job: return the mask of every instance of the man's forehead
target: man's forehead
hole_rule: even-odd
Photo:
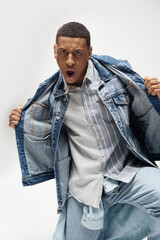
[[[70,37],[61,36],[58,38],[57,45],[58,49],[59,47],[68,48],[85,48],[87,47],[86,43],[86,39],[84,38],[74,37]]]

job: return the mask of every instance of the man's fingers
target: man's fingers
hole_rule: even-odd
[[[21,112],[13,110],[11,114],[10,113],[10,117],[14,116],[21,117],[22,110]]]
[[[145,76],[145,78],[144,76],[145,84],[147,83],[154,82],[152,83],[156,82],[155,83],[160,81],[155,77],[153,77]]]
[[[157,79],[159,78],[154,77],[150,78],[152,77],[145,76],[144,79],[145,80],[144,85],[145,85],[147,89],[149,94],[154,95],[152,96],[158,95],[159,99],[160,97],[160,80]]]
[[[20,120],[22,111],[23,105],[19,105],[19,107],[13,109],[9,117],[9,126],[14,129],[15,129],[15,125],[18,125]]]
[[[155,86],[159,88],[160,86],[160,81],[157,79],[153,79],[149,81],[147,85],[149,89],[151,86],[157,85]]]
[[[156,90],[160,89],[160,82],[159,81],[157,82],[149,83],[148,86],[148,91],[150,89],[152,91],[156,89],[158,89]]]
[[[19,121],[21,116],[20,114],[20,116],[12,115],[9,117],[10,121]]]
[[[16,124],[17,126],[19,123],[20,117],[14,116],[10,116],[9,119],[9,126],[14,129]]]
[[[19,121],[13,121],[9,123],[9,126],[14,129],[15,129],[15,126],[19,124]]]
[[[159,99],[160,97],[160,89],[154,89],[151,93],[151,95],[156,96],[154,95],[158,95]]]
[[[12,112],[14,111],[15,112],[22,113],[22,108],[18,107],[19,108],[14,108]]]

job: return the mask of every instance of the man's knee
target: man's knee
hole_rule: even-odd
[[[160,217],[160,169],[152,167],[144,167],[139,170],[137,181],[139,181],[139,187],[141,188],[141,192],[142,194],[144,190],[144,196],[142,196],[142,199],[145,195],[146,200],[147,198],[146,204],[150,206],[151,214],[151,215],[155,215],[156,217]]]
[[[141,167],[135,177],[135,182],[139,183],[134,186],[137,186],[141,191],[141,195],[144,191],[144,193],[148,199],[148,201],[150,197],[152,200],[153,196],[156,201],[160,200],[160,169],[153,167]]]

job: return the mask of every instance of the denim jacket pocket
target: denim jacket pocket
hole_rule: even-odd
[[[28,134],[35,135],[33,136],[45,138],[47,135],[51,133],[52,125],[51,126],[50,115],[50,111],[49,106],[39,102],[34,102],[31,107],[26,110],[24,125],[24,132]]]
[[[107,125],[108,124],[113,124],[114,120],[109,110],[108,109],[108,108],[101,99],[98,95],[95,96],[96,100],[96,103],[98,108],[102,113],[104,110],[104,104],[105,106],[106,110],[105,108],[106,114],[104,114],[103,118]]]
[[[120,93],[122,94],[119,94],[113,97],[113,100],[117,107],[118,107],[118,111],[122,117],[126,125],[129,125],[130,108],[130,99],[129,94],[125,93]]]
[[[22,157],[21,164],[24,165],[24,160],[26,163],[28,173],[25,174],[31,176],[40,175],[46,173],[53,172],[54,170],[53,162],[52,139],[51,132],[52,126],[50,122],[50,113],[49,106],[39,102],[35,102],[26,110],[24,118],[24,132],[23,139],[24,153],[25,159],[22,154]]]

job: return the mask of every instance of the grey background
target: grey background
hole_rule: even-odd
[[[39,83],[53,74],[58,69],[53,54],[53,47],[56,31],[62,24],[71,21],[77,21],[81,22],[87,26],[91,33],[92,39],[93,53],[98,54],[106,54],[118,58],[128,59],[134,69],[143,76],[147,75],[160,77],[159,68],[160,64],[160,49],[159,45],[160,41],[160,0],[101,0],[97,1],[85,0],[77,1],[69,0],[65,1],[43,0],[8,0],[4,1],[0,0],[0,56],[1,76],[0,101],[1,105],[0,130],[0,144],[1,150],[0,169],[0,240],[50,240],[57,221],[57,216],[56,212],[57,206],[55,185],[54,181],[50,181],[30,187],[23,188],[21,182],[21,175],[14,133],[8,126],[8,116],[14,107],[25,103],[29,97],[32,97]]]

